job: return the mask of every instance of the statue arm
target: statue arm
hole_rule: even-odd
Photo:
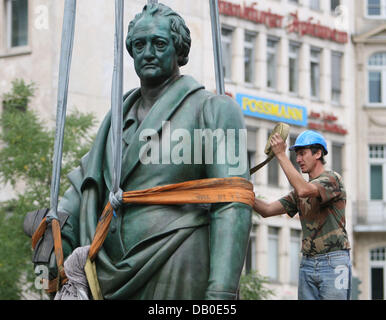
[[[66,191],[60,201],[58,205],[58,212],[65,213],[68,217],[62,227],[61,232],[63,254],[64,260],[71,254],[73,250],[79,246],[79,213],[80,197],[75,187],[72,184]],[[57,274],[57,267],[55,255],[54,251],[52,251],[48,264],[50,279],[56,278]],[[79,167],[73,171],[79,170]]]
[[[226,203],[213,205],[210,214],[210,271],[206,299],[235,299],[246,254],[251,226],[251,207],[243,203]],[[225,145],[233,139],[227,132],[227,128],[235,131],[235,150],[238,160],[235,154],[229,155],[225,152],[226,159],[217,159],[217,147],[214,139],[214,163],[206,165],[207,178],[237,176],[249,179],[249,169],[247,164],[246,133],[243,116],[239,107],[233,100],[225,96],[217,96],[207,99],[203,111],[204,127],[212,130],[221,129],[225,132]],[[219,157],[224,156],[219,153]]]
[[[89,153],[85,154],[80,161],[80,166],[76,168],[68,174],[68,178],[71,184],[71,185],[65,192],[58,205],[58,211],[67,213],[69,216],[62,229],[62,241],[64,258],[71,254],[73,250],[80,246],[80,210],[82,195],[81,187],[84,179],[84,174],[87,163],[89,157]]]
[[[72,185],[65,193],[61,200],[57,209],[68,214],[69,216],[67,220],[62,229],[62,237],[63,253],[65,259],[73,250],[79,246],[79,222],[80,198],[78,193]]]

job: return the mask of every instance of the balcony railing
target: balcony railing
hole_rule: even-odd
[[[353,203],[353,221],[354,231],[386,231],[386,201],[380,200],[373,200],[369,201],[358,201]]]

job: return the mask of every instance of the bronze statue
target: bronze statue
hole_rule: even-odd
[[[190,32],[182,18],[170,8],[161,4],[151,4],[144,7],[143,11],[130,22],[126,42],[127,49],[134,60],[135,69],[141,83],[140,88],[131,90],[124,95],[123,114],[123,147],[121,187],[124,191],[135,190],[199,179],[237,176],[249,179],[247,155],[241,135],[245,127],[242,113],[237,104],[227,96],[218,96],[206,90],[192,77],[180,74],[179,68],[187,63],[191,43]],[[251,207],[245,204],[234,202],[208,205],[187,204],[183,205],[150,205],[128,204],[119,208],[112,219],[109,232],[95,261],[99,284],[105,299],[235,299],[246,252],[251,224]],[[81,166],[68,175],[72,184],[59,203],[58,210],[68,216],[64,221],[62,229],[63,252],[65,258],[78,247],[89,245],[93,238],[98,218],[109,198],[112,178],[111,131],[110,125],[111,115],[109,112],[101,124],[91,151],[81,160]],[[237,163],[219,148],[234,141],[234,150],[239,150]],[[207,139],[207,133],[225,133],[216,136],[218,142],[213,144]],[[198,148],[192,141],[198,132],[203,132]],[[213,150],[209,157],[199,161],[197,153],[208,155],[208,150]],[[159,145],[149,144],[149,138]],[[235,133],[232,140],[227,132]],[[176,131],[181,139],[174,139]]]

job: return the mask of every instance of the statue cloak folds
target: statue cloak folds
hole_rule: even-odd
[[[248,243],[251,220],[251,207],[240,203],[220,203],[213,205],[124,205],[113,217],[107,237],[95,261],[99,281],[104,299],[235,299]],[[245,172],[237,176],[248,178],[247,152],[240,152],[237,164],[230,164],[227,157],[217,160],[217,143],[213,140],[213,164],[194,163],[194,129],[211,130],[222,129],[226,134],[228,129],[233,129],[236,134],[236,154],[239,149],[238,129],[245,129],[243,116],[237,104],[228,96],[219,96],[207,91],[190,76],[181,76],[165,91],[140,124],[136,116],[135,109],[142,97],[139,89],[132,90],[125,95],[123,108],[125,145],[123,151],[121,187],[124,191],[143,189],[191,180],[231,176],[230,169],[240,165],[246,168]],[[62,230],[63,247],[65,258],[77,247],[89,245],[93,238],[98,219],[109,198],[111,187],[112,160],[110,138],[111,113],[108,113],[100,127],[93,146],[89,153],[82,160],[81,165],[68,175],[72,185],[61,200],[58,209],[70,215]],[[141,148],[147,141],[140,141],[140,134],[145,129],[153,129],[158,132],[159,146],[164,133],[162,126],[165,120],[169,122],[171,134],[181,128],[189,132],[190,138],[183,141],[189,143],[192,163],[174,164],[169,156],[173,149],[180,141],[171,141],[169,150],[159,153],[158,160],[146,165],[140,161]],[[202,151],[208,142],[203,138]],[[229,139],[225,133],[224,140]]]

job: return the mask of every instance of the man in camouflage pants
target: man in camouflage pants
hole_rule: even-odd
[[[294,167],[286,155],[286,145],[278,133],[271,138],[271,147],[294,190],[284,197],[271,203],[256,198],[254,208],[262,217],[269,217],[287,213],[292,218],[298,211],[303,231],[302,248],[303,257],[300,265],[298,291],[298,299],[303,300],[319,300],[326,299],[343,300],[350,299],[351,289],[351,265],[349,251],[350,247],[345,226],[345,216],[346,194],[342,179],[338,173],[331,171],[326,171],[324,167],[325,161],[323,156],[327,154],[327,146],[324,137],[315,131],[307,130],[299,135],[294,145],[289,149],[296,152],[296,161],[299,165],[302,173],[307,173],[309,177],[309,182],[305,181],[302,176]]]

